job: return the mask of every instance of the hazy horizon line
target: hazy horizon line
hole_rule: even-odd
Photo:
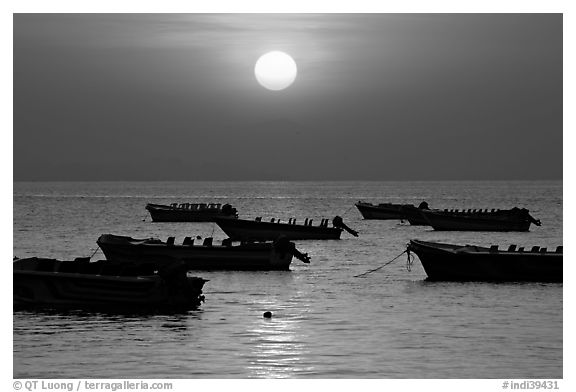
[[[320,180],[312,179],[228,179],[208,180],[204,179],[186,180],[149,180],[119,179],[115,180],[111,179],[93,180],[13,180],[13,183],[55,183],[86,182],[100,183],[109,182],[149,182],[153,183],[170,182],[563,182],[563,178],[555,179],[546,179],[387,179],[337,179],[339,180],[325,179]]]

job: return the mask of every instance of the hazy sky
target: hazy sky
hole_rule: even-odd
[[[562,179],[562,14],[141,14],[15,14],[14,25],[14,180],[315,180]],[[256,83],[253,66],[260,55],[276,49],[291,54],[299,67],[295,84],[283,91],[268,91]]]

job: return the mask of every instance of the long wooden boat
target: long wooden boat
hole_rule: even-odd
[[[336,216],[332,223],[332,227],[328,226],[328,219],[322,219],[320,225],[312,226],[313,220],[306,219],[303,224],[297,224],[295,219],[291,219],[283,223],[279,220],[272,219],[270,222],[263,222],[259,216],[254,221],[238,219],[239,220],[216,220],[217,225],[233,240],[250,241],[263,241],[274,240],[280,237],[284,237],[290,240],[318,240],[339,239],[343,230],[347,231],[354,236],[358,236],[358,232],[351,229],[343,223],[342,218]]]
[[[92,309],[108,311],[126,310],[131,312],[188,310],[196,307],[203,301],[202,288],[207,280],[197,277],[188,277],[180,262],[159,265],[155,263],[140,264],[118,263],[106,261],[89,262],[89,258],[66,261],[34,257],[13,261],[13,301],[15,308],[34,307],[64,309]]]
[[[515,207],[508,210],[469,210],[465,211],[453,210],[426,210],[422,209],[418,211],[420,215],[434,230],[449,231],[495,231],[499,232],[516,231],[524,232],[528,231],[532,223],[538,226],[542,225],[540,220],[534,219],[529,213],[528,209]]]
[[[185,262],[187,270],[289,270],[293,256],[308,264],[310,260],[307,254],[300,253],[293,243],[283,238],[279,239],[273,243],[247,243],[233,244],[231,240],[226,240],[220,245],[212,245],[212,238],[205,238],[202,244],[195,244],[193,239],[186,237],[182,244],[175,244],[175,238],[171,237],[165,242],[155,238],[143,239],[135,239],[130,237],[105,234],[98,238],[97,243],[102,250],[108,260],[127,262],[135,262],[176,260]]]
[[[526,281],[549,282],[563,282],[563,254],[562,245],[553,251],[549,251],[545,248],[534,247],[526,252],[523,247],[516,250],[516,245],[512,245],[506,250],[498,250],[498,246],[484,247],[469,245],[457,245],[416,240],[411,240],[408,246],[408,251],[414,252],[420,259],[429,280],[452,281]]]
[[[402,209],[405,205],[401,204],[385,203],[375,204],[359,201],[355,205],[365,220],[401,220],[405,219]],[[409,204],[409,206],[416,207],[413,205]]]
[[[145,208],[149,211],[153,222],[212,222],[216,219],[238,219],[237,209],[228,204],[212,203],[208,204],[202,203],[194,204],[188,203],[165,205],[148,203]]]

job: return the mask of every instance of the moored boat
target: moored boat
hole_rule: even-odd
[[[528,209],[515,207],[508,210],[470,210],[425,210],[423,209],[418,211],[422,219],[435,230],[444,231],[495,231],[499,232],[516,231],[524,232],[529,231],[530,225],[533,224],[540,226],[541,222],[530,215]]]
[[[563,250],[561,245],[552,251],[536,246],[527,251],[512,244],[507,250],[499,250],[497,246],[485,247],[470,245],[458,245],[415,240],[411,240],[408,246],[408,251],[414,252],[420,260],[429,280],[448,281],[525,281],[548,282],[563,282]]]
[[[369,203],[359,201],[359,202],[355,204],[358,209],[361,213],[364,219],[393,220],[407,220],[412,225],[427,225],[427,223],[420,215],[419,211],[423,209],[429,209],[428,204],[426,201],[421,202],[418,207],[412,204],[404,204],[382,203],[376,205]]]
[[[164,263],[160,265],[156,263],[137,264],[127,263],[114,263],[107,260],[92,262],[85,258],[68,261],[33,257],[35,258],[18,259],[13,262],[13,302],[15,308],[27,308],[84,309],[91,310],[139,312],[146,311],[175,311],[193,309],[203,301],[202,290],[204,284],[207,280],[197,277],[189,277],[181,263]]]
[[[135,239],[130,237],[104,234],[98,238],[97,243],[109,261],[137,262],[176,260],[185,262],[187,270],[289,270],[293,256],[308,264],[310,260],[307,254],[300,253],[293,243],[282,237],[273,243],[246,243],[234,244],[230,239],[224,240],[221,245],[213,245],[212,238],[205,238],[202,244],[195,244],[191,237],[186,237],[182,244],[175,244],[175,238],[171,237],[165,242],[155,238],[143,239]]]
[[[405,205],[401,204],[385,203],[375,204],[359,201],[355,205],[365,220],[400,220],[405,219],[402,209]],[[408,206],[414,206],[410,204]]]
[[[253,221],[240,219],[236,220],[216,220],[217,225],[233,240],[252,241],[261,241],[274,240],[280,237],[284,237],[289,240],[318,240],[339,239],[343,230],[345,230],[354,236],[358,236],[358,232],[349,228],[343,221],[341,217],[337,216],[332,220],[332,227],[328,227],[329,219],[322,219],[320,225],[313,225],[313,220],[306,219],[303,224],[297,224],[295,219],[291,219],[283,223],[279,220],[271,219],[271,222],[263,222],[260,217]]]
[[[148,203],[145,208],[149,211],[153,222],[212,222],[216,219],[238,219],[237,209],[228,204],[212,203],[208,204],[202,203],[181,203],[183,204],[174,203],[167,205]]]

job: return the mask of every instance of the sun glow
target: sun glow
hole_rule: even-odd
[[[264,87],[270,90],[277,91],[282,90],[290,86],[295,81],[297,74],[297,67],[293,58],[289,55],[283,52],[277,51],[272,51],[261,56],[256,62],[254,71],[257,81]]]

